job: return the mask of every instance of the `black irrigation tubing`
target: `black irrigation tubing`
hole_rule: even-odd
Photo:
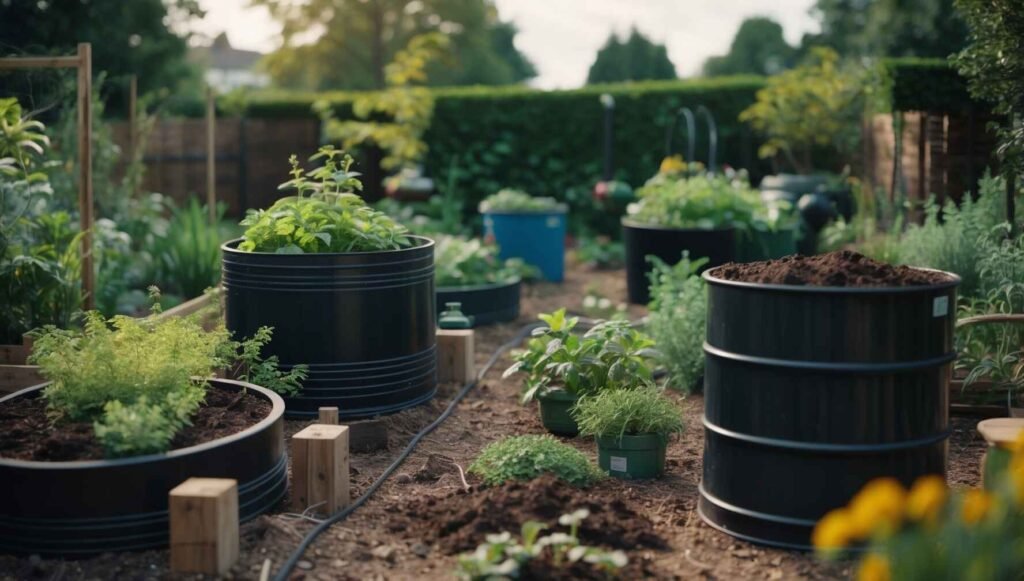
[[[411,454],[421,440],[435,429],[452,414],[460,402],[480,381],[504,353],[517,346],[536,328],[541,327],[543,323],[531,323],[521,328],[512,339],[501,345],[489,359],[473,381],[465,385],[456,395],[441,415],[417,434],[413,438],[402,452],[358,499],[349,506],[321,522],[307,534],[274,577],[275,581],[286,581],[298,562],[318,536],[335,524],[342,521],[364,504],[403,463]]]

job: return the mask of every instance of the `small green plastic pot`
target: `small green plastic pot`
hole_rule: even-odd
[[[570,410],[577,402],[577,396],[564,390],[551,390],[538,398],[541,421],[545,428],[554,435],[569,437],[576,437],[579,433],[579,427]]]
[[[597,437],[599,467],[612,476],[624,479],[647,479],[656,478],[663,474],[665,462],[667,438],[660,434],[643,434],[639,435],[630,435]]]

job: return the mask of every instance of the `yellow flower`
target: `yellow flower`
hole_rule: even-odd
[[[984,490],[980,489],[970,489],[964,494],[961,515],[963,522],[969,526],[976,524],[985,518],[992,507],[993,503],[993,498],[991,494]]]
[[[940,476],[930,475],[918,479],[914,484],[908,496],[906,509],[907,515],[911,520],[919,522],[935,523],[948,495],[944,479]]]
[[[890,581],[891,577],[891,571],[889,561],[883,556],[875,554],[868,554],[861,562],[858,568],[857,577],[857,581]]]
[[[664,174],[669,174],[681,172],[686,169],[686,164],[680,155],[664,157],[659,167],[659,173]]]
[[[812,534],[812,543],[818,550],[829,551],[843,548],[852,540],[851,532],[850,512],[846,509],[835,509],[826,514],[816,525]]]
[[[1014,491],[1017,504],[1024,505],[1024,452],[1017,452],[1011,459],[1007,471]]]
[[[902,522],[907,494],[903,486],[893,478],[879,478],[868,483],[851,501],[850,508],[853,531],[855,539],[865,539],[873,534],[879,534],[885,536],[892,534]]]

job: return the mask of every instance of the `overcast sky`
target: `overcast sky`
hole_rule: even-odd
[[[597,52],[611,31],[624,35],[634,26],[651,38],[667,45],[669,55],[681,77],[698,74],[706,57],[725,53],[737,28],[744,18],[757,15],[769,16],[782,23],[787,41],[796,44],[804,33],[818,29],[808,13],[813,0],[495,0],[501,19],[514,21],[520,31],[516,38],[516,46],[528,56],[540,74],[530,84],[543,88],[570,88],[582,85]],[[248,8],[248,0],[200,0],[208,15],[197,29],[212,36],[225,29],[234,47],[271,52],[277,45],[278,28],[265,9]]]

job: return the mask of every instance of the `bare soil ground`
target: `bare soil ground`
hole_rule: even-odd
[[[560,513],[589,505],[595,514],[583,524],[585,542],[625,549],[631,562],[626,578],[785,579],[832,579],[849,577],[849,564],[824,563],[807,554],[770,549],[745,543],[707,527],[696,514],[703,444],[701,395],[678,397],[689,425],[684,435],[669,444],[666,476],[655,481],[633,483],[610,478],[585,491],[567,491],[552,479],[500,490],[484,490],[460,475],[485,445],[508,434],[544,433],[535,408],[518,405],[519,380],[500,380],[501,371],[511,362],[506,354],[441,427],[424,439],[407,461],[362,508],[321,536],[304,556],[292,579],[451,579],[457,553],[483,541],[489,526],[509,526],[529,517],[554,523]],[[625,301],[625,280],[622,271],[598,272],[571,267],[564,285],[540,284],[525,287],[520,321],[477,330],[476,359],[480,366],[525,323],[535,320],[536,314],[564,306],[580,312],[586,289],[595,288],[614,301]],[[166,550],[140,553],[103,555],[89,560],[68,562],[30,558],[0,557],[0,579],[200,579],[168,573]],[[242,526],[241,558],[225,579],[257,579],[267,559],[275,572],[313,524],[282,509]],[[452,397],[454,386],[446,386],[432,403],[387,418],[390,430],[388,451],[351,455],[353,498],[361,494],[393,460],[416,432],[439,415]],[[976,419],[953,418],[954,433],[950,441],[950,482],[957,486],[977,486],[984,441],[975,432]],[[578,438],[567,442],[596,457],[593,441]],[[309,422],[288,422],[289,437]],[[630,307],[631,317],[643,315],[643,308]]]

